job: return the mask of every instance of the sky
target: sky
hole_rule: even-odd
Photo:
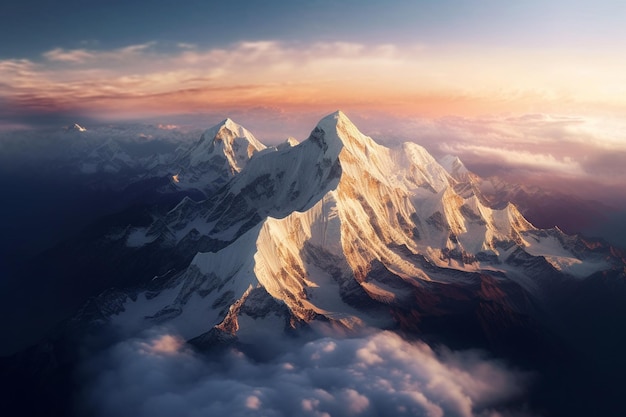
[[[626,158],[626,25],[626,3],[618,0],[578,1],[525,1],[467,0],[455,1],[309,0],[269,1],[236,0],[227,2],[175,1],[22,0],[0,4],[0,128],[8,129],[47,125],[142,120],[176,124],[195,123],[208,127],[230,116],[270,143],[291,135],[303,140],[319,118],[337,109],[345,111],[365,133],[383,133],[387,138],[412,139],[440,152],[455,152],[463,157],[553,173],[562,177],[626,184],[622,161]]]

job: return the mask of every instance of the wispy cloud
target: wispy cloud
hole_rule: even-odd
[[[584,175],[584,171],[579,163],[575,160],[567,156],[559,158],[551,154],[537,153],[526,151],[513,150],[500,147],[458,144],[454,145],[445,145],[440,148],[447,153],[455,155],[466,155],[471,154],[477,158],[482,158],[491,162],[508,168],[515,167],[519,167],[528,168],[540,171],[549,171],[558,173],[562,175],[579,177]]]
[[[0,97],[27,111],[40,99],[56,102],[52,109],[70,111],[78,108],[113,117],[126,115],[165,114],[204,111],[208,108],[258,106],[332,110],[336,108],[391,111],[405,115],[425,114],[430,115],[458,114],[473,115],[489,112],[525,112],[534,107],[544,111],[596,108],[624,109],[624,95],[616,93],[615,86],[624,85],[626,77],[618,68],[622,58],[603,55],[583,60],[575,56],[524,51],[484,50],[474,47],[431,47],[422,44],[406,45],[335,42],[291,43],[272,41],[238,42],[227,48],[202,48],[189,44],[166,46],[151,42],[109,50],[55,48],[43,54],[40,60],[0,60],[0,77],[8,86],[0,90]],[[154,102],[163,95],[168,99]]]
[[[86,50],[82,49],[69,50],[65,50],[61,48],[56,48],[43,54],[45,58],[51,61],[82,63],[94,57],[94,54]]]
[[[90,61],[95,62],[102,63],[106,60],[111,60],[118,61],[124,59],[139,58],[139,55],[146,52],[149,48],[155,44],[153,41],[148,43],[131,45],[121,48],[105,51],[99,51],[84,49],[70,49],[56,48],[42,54],[46,60],[51,61],[70,63],[86,63]]]
[[[626,158],[626,124],[618,118],[585,116],[559,116],[533,113],[520,116],[418,118],[398,118],[387,124],[390,128],[372,134],[388,141],[410,140],[420,143],[438,155],[449,154],[458,156],[472,169],[481,175],[497,174],[515,182],[534,183],[545,186],[567,186],[568,190],[587,197],[613,194],[626,183],[626,169],[623,162]],[[376,119],[368,124],[384,126],[380,119]]]

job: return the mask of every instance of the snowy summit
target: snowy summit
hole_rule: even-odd
[[[67,131],[86,132],[88,130],[75,122],[72,126],[65,127]]]

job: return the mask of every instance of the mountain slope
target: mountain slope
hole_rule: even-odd
[[[469,308],[478,327],[486,314],[498,313],[505,322],[533,316],[536,302],[541,303],[551,285],[562,279],[581,279],[598,271],[620,267],[620,261],[576,238],[565,235],[560,230],[537,230],[510,204],[500,210],[486,207],[477,191],[459,195],[454,188],[460,183],[423,148],[410,142],[395,150],[380,146],[360,131],[339,111],[321,120],[308,139],[296,146],[265,151],[252,158],[213,198],[200,202],[185,200],[149,228],[133,231],[164,245],[180,245],[199,236],[214,241],[213,252],[197,253],[188,269],[160,287],[126,297],[109,319],[131,333],[156,324],[168,323],[190,339],[212,331],[225,329],[244,338],[238,322],[252,290],[263,288],[261,299],[274,300],[288,308],[280,314],[290,323],[325,321],[345,327],[404,325],[409,315],[457,315]],[[469,301],[461,310],[449,303],[455,297]],[[489,307],[469,303],[474,298],[489,300]],[[491,330],[483,329],[489,338]]]
[[[587,399],[609,393],[609,400],[600,405],[612,411],[622,404],[621,392],[606,390],[598,381],[617,388],[625,370],[619,333],[626,320],[626,255],[602,243],[531,225],[513,204],[488,205],[476,178],[455,157],[436,161],[424,148],[410,143],[389,150],[361,133],[340,111],[321,119],[308,139],[259,150],[245,130],[220,124],[196,144],[199,162],[194,168],[195,181],[171,183],[175,165],[155,163],[146,183],[128,192],[134,196],[145,186],[140,205],[105,219],[78,240],[58,247],[47,255],[51,262],[33,262],[32,278],[25,292],[10,294],[21,309],[5,308],[7,318],[32,313],[49,316],[57,310],[45,301],[61,300],[66,311],[83,302],[87,293],[114,286],[89,300],[78,313],[39,344],[8,358],[0,358],[0,378],[8,387],[9,405],[29,414],[69,415],[82,395],[84,371],[96,362],[97,373],[118,386],[102,354],[118,355],[131,345],[139,349],[131,361],[149,357],[155,360],[145,371],[149,378],[164,358],[186,357],[199,349],[220,367],[229,367],[233,356],[258,360],[262,374],[277,359],[276,352],[288,353],[294,344],[329,335],[357,335],[381,329],[393,329],[408,340],[418,338],[453,349],[480,348],[541,378],[531,394],[519,400],[531,410],[549,410],[552,415],[597,415],[598,404]],[[176,158],[191,168],[193,152],[186,150]],[[441,356],[462,362],[465,354],[442,351]],[[203,370],[194,369],[189,389],[195,389]],[[333,355],[336,344],[323,339],[324,352]],[[140,404],[162,405],[138,394]],[[155,171],[168,173],[152,182],[149,178]],[[317,369],[318,362],[308,353],[305,360]],[[293,370],[292,360],[279,364]],[[31,402],[34,395],[47,401]],[[157,333],[162,339],[144,338]],[[173,364],[177,375],[180,360]]]

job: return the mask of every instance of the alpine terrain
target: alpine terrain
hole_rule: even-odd
[[[409,339],[418,338],[454,348],[481,348],[525,370],[539,373],[529,406],[538,408],[540,414],[572,396],[571,386],[554,384],[575,374],[586,381],[596,369],[578,369],[573,365],[584,356],[598,362],[597,378],[611,378],[615,363],[602,363],[603,354],[613,357],[611,338],[597,328],[612,328],[605,316],[612,315],[616,327],[625,316],[621,302],[626,278],[624,253],[598,240],[563,233],[559,228],[540,229],[528,222],[514,204],[492,204],[482,195],[479,179],[457,158],[448,156],[438,161],[415,142],[388,149],[361,133],[341,111],[322,118],[306,140],[299,143],[292,139],[278,146],[265,146],[248,131],[229,119],[206,131],[195,145],[145,169],[148,176],[168,178],[167,192],[188,194],[173,206],[137,223],[127,216],[119,224],[114,223],[80,249],[115,262],[116,274],[105,282],[115,286],[89,299],[80,311],[37,346],[17,355],[21,364],[45,360],[47,371],[62,369],[72,380],[72,364],[78,362],[80,341],[106,334],[115,340],[126,340],[156,328],[167,328],[202,353],[226,346],[237,346],[262,361],[272,355],[258,346],[270,346],[283,338],[308,337],[311,333],[354,335],[374,329],[391,330]],[[106,142],[85,161],[83,170],[110,169],[133,164],[130,157]],[[117,156],[101,168],[95,160],[115,151]],[[559,410],[582,411],[575,398]],[[8,365],[4,375],[24,369]]]
[[[579,281],[598,274],[623,275],[623,258],[598,244],[579,237],[566,235],[557,228],[542,230],[533,227],[512,204],[499,209],[490,208],[469,179],[453,165],[447,170],[420,146],[409,142],[394,150],[380,146],[361,132],[339,111],[321,120],[308,139],[297,145],[265,148],[246,131],[229,120],[204,134],[199,144],[206,145],[208,134],[213,137],[209,146],[198,146],[183,159],[191,169],[203,157],[215,163],[230,180],[203,202],[185,198],[162,218],[145,227],[132,227],[117,238],[131,248],[157,242],[162,246],[176,248],[190,241],[206,241],[211,250],[199,251],[185,269],[169,280],[154,279],[145,289],[117,293],[116,298],[99,297],[101,317],[133,334],[157,323],[167,323],[180,330],[187,340],[218,331],[245,338],[249,329],[256,331],[264,325],[275,331],[277,319],[287,328],[322,320],[347,329],[364,325],[386,327],[395,323],[417,329],[430,316],[467,315],[458,308],[472,311],[487,337],[498,337],[487,328],[499,325],[497,317],[524,320],[545,307],[551,289],[562,281]],[[481,301],[484,305],[469,306],[449,305],[449,298]],[[175,185],[190,183],[178,177]]]

